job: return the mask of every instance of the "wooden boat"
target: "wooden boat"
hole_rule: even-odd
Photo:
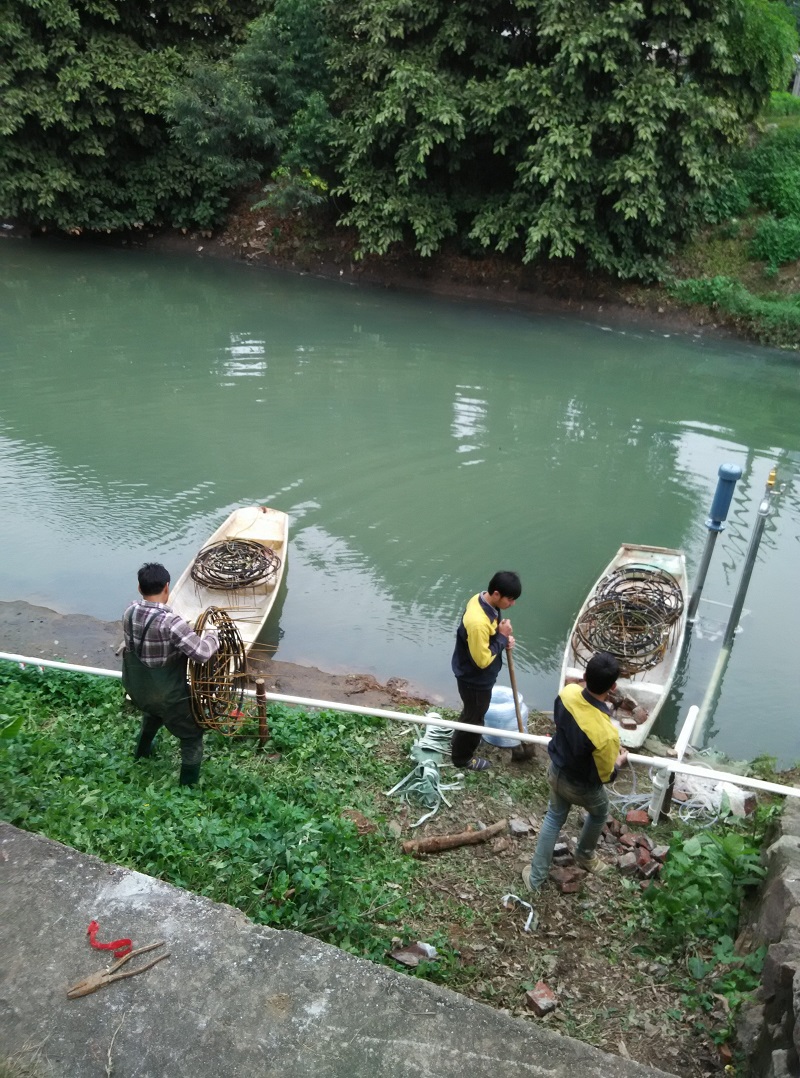
[[[210,537],[171,589],[169,605],[187,621],[194,625],[199,615],[211,605],[225,610],[236,625],[247,651],[255,641],[264,625],[276,598],[285,568],[288,545],[288,515],[276,509],[260,506],[249,506],[234,510],[225,521]],[[242,571],[242,556],[246,562]],[[215,586],[206,586],[210,580]]]
[[[684,554],[680,550],[632,544],[623,544],[591,590],[574,623],[565,651],[559,686],[582,681],[588,660],[598,650],[609,651],[619,659],[623,672],[617,683],[617,692],[611,701],[613,708],[612,720],[619,730],[622,745],[631,749],[641,746],[649,734],[670,691],[685,641],[688,587]]]

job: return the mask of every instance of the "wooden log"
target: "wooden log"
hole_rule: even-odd
[[[482,830],[469,830],[456,834],[432,836],[427,838],[407,841],[402,844],[403,852],[419,856],[425,853],[437,852],[465,845],[476,844],[486,841],[506,830],[508,826],[507,820],[502,820]]]
[[[259,719],[259,747],[263,748],[268,738],[267,707],[267,702],[265,684],[264,679],[258,678],[255,683],[256,687],[257,711]]]

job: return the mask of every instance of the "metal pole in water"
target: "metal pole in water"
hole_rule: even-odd
[[[744,604],[745,599],[767,518],[770,514],[772,498],[776,492],[775,485],[777,469],[773,468],[770,473],[767,482],[763,499],[759,506],[757,519],[747,554],[740,581],[725,632],[722,647],[730,648]]]
[[[693,744],[700,744],[720,691],[723,677],[731,654],[733,640],[739,620],[766,522],[771,510],[771,500],[775,492],[776,468],[772,468],[768,478],[763,499],[759,506],[757,519],[748,549],[742,573],[724,635],[720,652],[694,727]]]
[[[687,612],[687,619],[690,624],[694,622],[717,536],[723,530],[732,499],[736,483],[742,474],[742,469],[737,465],[728,463],[720,466],[718,473],[718,483],[706,525],[709,532]]]

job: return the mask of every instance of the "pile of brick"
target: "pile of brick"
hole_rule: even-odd
[[[617,865],[622,875],[640,879],[643,887],[648,885],[650,881],[657,880],[669,852],[669,845],[656,845],[644,832],[632,829],[650,825],[649,814],[643,810],[633,810],[628,812],[624,823],[610,816],[603,831],[603,841],[607,849],[614,849]]]
[[[613,852],[619,872],[623,875],[639,879],[643,888],[658,880],[663,865],[669,853],[669,845],[656,845],[644,832],[632,829],[648,825],[650,821],[647,811],[633,810],[627,814],[625,823],[610,815],[603,831],[597,851],[604,861],[608,858],[603,854]],[[586,872],[577,865],[569,845],[566,841],[560,841],[555,845],[550,878],[561,893],[578,893],[586,877]]]

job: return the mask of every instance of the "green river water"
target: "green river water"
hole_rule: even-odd
[[[527,704],[550,709],[566,636],[591,584],[623,541],[683,547],[692,580],[707,538],[704,524],[722,462],[743,467],[728,525],[717,544],[691,646],[656,733],[671,740],[690,703],[700,703],[719,650],[719,635],[734,595],[769,468],[775,463],[786,489],[768,522],[723,687],[708,733],[708,743],[738,758],[768,753],[787,766],[800,759],[798,604],[800,593],[800,366],[796,357],[729,342],[456,302],[386,292],[226,263],[51,243],[0,243],[0,597],[115,620],[135,593],[135,571],[144,560],[162,560],[176,578],[205,539],[237,504],[269,503],[290,513],[290,551],[285,590],[269,633],[280,659],[327,669],[399,677],[449,705],[457,702],[449,665],[453,631],[463,603],[499,568],[517,568],[525,590],[513,613],[518,681]]]

